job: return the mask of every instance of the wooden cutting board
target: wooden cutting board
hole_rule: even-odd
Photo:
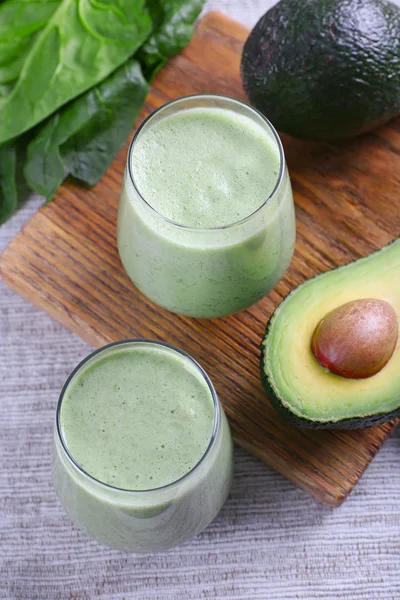
[[[155,306],[136,290],[123,271],[117,252],[115,230],[118,203],[128,144],[120,153],[100,183],[88,191],[69,183],[60,188],[55,202],[43,207],[13,240],[0,258],[0,273],[9,286],[96,347],[122,338],[143,337],[162,339],[182,347],[198,360],[210,374],[230,420],[236,441],[324,503],[335,507],[347,496],[368,464],[395,427],[395,422],[369,429],[350,432],[315,432],[293,428],[285,424],[271,407],[263,392],[259,378],[259,347],[267,320],[274,308],[293,287],[317,273],[348,262],[384,245],[400,234],[400,119],[370,134],[339,146],[304,143],[282,136],[295,195],[298,233],[295,256],[286,275],[273,292],[256,306],[233,317],[206,321],[179,317]],[[244,99],[239,74],[240,53],[249,30],[219,13],[210,13],[199,23],[195,37],[184,52],[169,63],[157,77],[138,122],[152,110],[173,98],[194,93],[221,93]]]

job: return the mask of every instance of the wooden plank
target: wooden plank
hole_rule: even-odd
[[[126,145],[100,183],[88,191],[69,183],[60,188],[55,202],[43,207],[13,240],[0,258],[0,273],[9,286],[96,347],[114,340],[137,336],[162,339],[180,346],[200,361],[212,378],[230,420],[236,441],[324,503],[335,506],[344,499],[395,426],[394,422],[370,429],[350,432],[317,432],[295,429],[285,424],[271,408],[262,390],[258,374],[259,346],[267,320],[274,308],[290,289],[312,275],[367,254],[390,241],[400,230],[398,203],[400,192],[400,120],[395,120],[371,134],[341,145],[303,143],[282,136],[295,194],[298,233],[295,256],[286,275],[273,292],[254,307],[235,316],[207,321],[176,316],[155,306],[136,290],[123,271],[117,252],[115,233],[116,215],[127,150]],[[248,31],[241,25],[218,13],[209,13],[201,22],[190,45],[158,74],[140,117],[139,122],[152,110],[170,99],[193,93],[221,93],[243,98],[239,74],[240,52]]]

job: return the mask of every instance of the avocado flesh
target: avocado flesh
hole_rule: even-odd
[[[387,121],[400,112],[400,8],[388,0],[282,0],[262,17],[252,31],[244,47],[241,67],[243,86],[252,104],[270,119],[278,130],[296,137],[318,141],[333,141],[348,138],[370,130]]]
[[[364,298],[376,298],[388,301],[400,317],[400,238],[371,255],[349,264],[327,272],[307,281],[292,291],[278,307],[270,319],[262,345],[261,367],[262,377],[266,390],[272,402],[288,420],[300,426],[311,427],[352,428],[369,426],[389,420],[400,413],[400,342],[398,342],[393,355],[386,366],[377,374],[366,379],[349,379],[338,376],[321,367],[311,352],[311,340],[315,327],[327,313],[347,302]]]

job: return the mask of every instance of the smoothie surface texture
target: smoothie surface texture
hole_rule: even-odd
[[[157,488],[178,480],[192,469],[204,455],[212,436],[214,425],[214,405],[211,392],[205,380],[189,359],[167,349],[141,346],[115,350],[83,368],[71,382],[67,389],[61,405],[60,422],[63,437],[71,456],[86,472],[102,482],[115,487],[130,490],[147,490]]]
[[[263,128],[249,117],[226,109],[209,108],[191,108],[164,118],[139,134],[132,153],[132,173],[137,189],[148,204],[163,216],[187,227],[211,228],[225,226],[240,221],[257,210],[273,192],[279,178],[280,157],[277,143]]]

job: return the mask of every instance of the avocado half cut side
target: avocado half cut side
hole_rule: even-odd
[[[349,379],[333,374],[318,363],[311,350],[311,339],[316,326],[326,314],[347,302],[364,298],[375,298],[384,300],[390,304],[400,319],[400,237],[389,245],[366,257],[316,276],[298,286],[282,301],[269,320],[261,346],[261,378],[267,394],[273,405],[287,421],[300,427],[342,429],[367,427],[382,423],[400,415],[400,341],[386,366],[376,375],[363,379]]]

